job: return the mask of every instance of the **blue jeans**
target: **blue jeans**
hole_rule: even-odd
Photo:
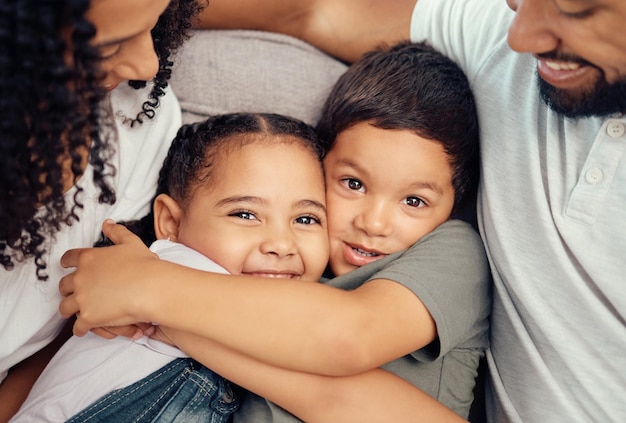
[[[113,422],[170,423],[174,422],[187,423],[205,422],[216,423],[227,422],[234,411],[239,408],[244,391],[190,358],[178,358],[145,378],[127,387],[114,391],[100,399],[70,419],[69,423],[88,422]]]

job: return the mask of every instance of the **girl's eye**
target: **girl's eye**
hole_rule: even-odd
[[[421,199],[417,197],[407,197],[404,201],[405,204],[412,207],[425,207],[426,203]]]
[[[257,220],[257,219],[256,215],[252,212],[248,211],[239,211],[231,213],[230,212],[229,216],[236,217],[247,220]]]
[[[341,180],[342,184],[348,188],[348,189],[356,191],[361,191],[361,193],[364,189],[363,184],[359,180],[351,178],[348,178]]]
[[[311,215],[304,215],[306,216],[301,216],[297,218],[296,217],[296,222],[300,224],[309,225],[313,225],[322,223],[321,222],[321,220],[315,216]]]

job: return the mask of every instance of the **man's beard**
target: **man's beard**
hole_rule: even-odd
[[[572,119],[589,117],[594,116],[607,116],[616,113],[626,112],[626,80],[622,80],[612,84],[610,84],[606,81],[604,73],[600,70],[600,76],[592,88],[584,88],[578,91],[559,89],[547,83],[539,75],[538,80],[538,85],[541,96],[547,105],[556,112]]]

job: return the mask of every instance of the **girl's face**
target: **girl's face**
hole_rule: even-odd
[[[285,142],[256,142],[237,149],[222,149],[214,160],[214,166],[206,183],[195,189],[179,223],[177,240],[212,259],[231,273],[267,277],[318,280],[328,263],[328,240],[326,224],[325,195],[323,173],[318,159],[308,150],[294,141],[286,138]]]
[[[335,275],[340,275],[390,254],[406,249],[449,218],[454,204],[454,190],[452,184],[452,170],[441,144],[419,137],[413,132],[402,130],[383,130],[362,122],[339,134],[334,145],[323,161],[326,174],[328,224],[330,247],[330,265]]]
[[[131,80],[139,80],[146,81],[154,78],[159,68],[158,58],[155,52],[151,32],[161,15],[169,4],[169,0],[92,0],[91,5],[86,15],[87,19],[95,25],[97,31],[92,44],[99,49],[102,58],[101,67],[106,74],[104,85],[108,90],[114,89],[119,83]]]

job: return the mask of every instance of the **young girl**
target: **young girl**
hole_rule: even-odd
[[[0,379],[0,421],[6,421],[24,399],[32,383],[60,343],[53,343],[65,322],[58,314],[58,281],[67,272],[58,265],[61,254],[69,248],[91,246],[98,238],[103,217],[111,217],[117,220],[136,219],[146,213],[156,185],[157,174],[175,130],[180,126],[180,111],[176,100],[167,88],[172,54],[185,38],[191,19],[200,8],[200,0],[117,0],[79,1],[2,0],[0,8],[0,59],[3,71],[0,77],[2,128],[0,132],[0,268]]]
[[[160,174],[158,193],[153,205],[155,241],[150,248],[159,258],[202,270],[237,275],[244,274],[293,280],[315,281],[320,278],[328,260],[324,183],[319,144],[313,129],[301,122],[274,114],[238,114],[213,117],[204,122],[182,127],[173,142]],[[109,341],[92,334],[84,339],[73,337],[61,348],[41,375],[23,406],[11,422],[65,421],[106,394],[110,394],[69,421],[141,421],[166,420],[169,414],[185,415],[186,420],[225,422],[240,403],[239,390],[192,359],[175,360],[186,355],[170,345],[144,338],[134,341],[121,337]],[[131,387],[132,395],[112,391],[131,385],[158,370],[160,376]],[[195,399],[185,408],[190,397]]]
[[[396,384],[374,382],[383,373],[371,370],[382,366],[415,385],[465,418],[468,413],[479,359],[486,349],[489,310],[489,273],[481,241],[470,225],[449,218],[471,198],[477,179],[478,130],[473,99],[465,76],[453,62],[424,45],[403,44],[368,54],[340,78],[325,107],[318,130],[328,145],[325,165],[331,269],[337,277],[324,284],[291,284],[278,280],[262,284],[250,277],[213,275],[156,260],[124,228],[105,223],[104,230],[118,245],[104,250],[69,251],[62,260],[65,266],[78,266],[78,270],[61,281],[60,290],[67,296],[59,309],[65,316],[80,311],[74,330],[79,336],[94,326],[156,320],[181,349],[229,379],[282,406],[305,421],[411,421],[450,418],[449,410],[434,407],[426,400],[408,394]],[[251,421],[283,421],[293,418],[278,407],[251,396],[234,418]],[[266,366],[265,378],[246,372],[233,360],[212,354],[220,349]],[[277,374],[306,371],[317,382],[276,387]],[[141,275],[123,270],[129,265],[141,267]],[[113,270],[102,264],[102,260],[122,263]],[[175,288],[170,280],[181,281]]]

